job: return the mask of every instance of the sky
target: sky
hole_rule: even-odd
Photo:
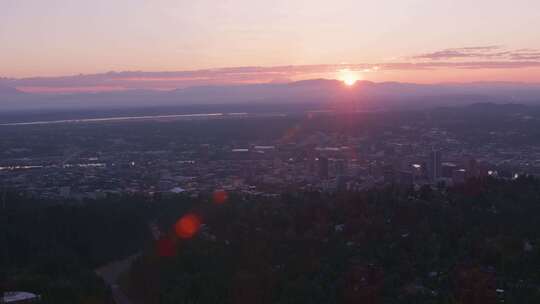
[[[130,71],[159,72],[188,72],[200,77],[200,71],[206,71],[207,77],[198,82],[191,78],[189,84],[264,82],[296,80],[314,78],[351,78],[378,81],[400,81],[426,83],[476,81],[507,81],[540,82],[540,0],[474,0],[435,1],[431,0],[281,0],[265,1],[243,0],[92,0],[0,0],[0,77],[22,79],[33,77],[48,77]],[[228,78],[221,71],[239,67],[260,67],[264,70],[289,66],[289,71],[274,74],[250,72],[239,82],[238,75]],[[159,79],[167,85],[150,85],[155,89],[187,85]],[[40,90],[39,82],[20,85]],[[207,76],[216,70],[216,75]],[[155,74],[145,74],[148,78]]]

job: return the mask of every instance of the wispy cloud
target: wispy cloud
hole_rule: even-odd
[[[500,52],[500,46],[477,46],[475,47],[451,48],[428,53],[418,55],[411,57],[414,59],[420,59],[443,60],[453,59],[470,58],[491,58],[501,56],[507,52]]]
[[[504,49],[500,46],[477,46],[473,47],[451,48],[413,56],[412,59],[429,60],[437,61],[438,60],[465,60],[463,59],[472,60],[470,59],[479,60],[494,60],[511,61],[534,60],[540,60],[540,50],[532,49],[528,49],[508,50]]]
[[[536,50],[532,50],[530,51],[526,51],[516,52],[511,54],[511,59],[516,60],[540,60],[540,51]]]
[[[264,67],[256,66],[180,71],[151,72],[137,71],[113,72],[98,74],[57,77],[15,78],[0,78],[0,85],[15,87],[28,91],[56,93],[61,92],[88,92],[136,89],[142,89],[165,90],[192,86],[267,83],[316,78],[333,78],[339,70],[347,69],[364,73],[377,73],[387,71],[448,70],[516,69],[531,68],[540,68],[540,50],[534,49],[528,49],[508,50],[496,45],[451,48],[413,56],[397,61],[349,64],[296,65]]]

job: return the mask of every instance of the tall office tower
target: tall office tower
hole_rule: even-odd
[[[442,169],[441,164],[441,151],[437,150],[432,150],[430,153],[430,157],[428,165],[428,171],[429,177],[431,181],[434,181],[441,177],[441,173]]]
[[[317,168],[318,162],[317,156],[315,153],[313,149],[309,149],[307,155],[306,159],[307,163],[306,166],[309,173],[310,174],[315,175],[317,174],[318,166]]]
[[[475,158],[471,157],[466,160],[466,166],[468,179],[469,178],[477,177],[479,172],[478,171],[478,164]]]
[[[339,176],[343,176],[347,174],[347,164],[345,160],[343,159],[339,159],[335,161],[335,167],[336,175]]]
[[[324,157],[319,157],[318,163],[319,167],[319,177],[323,179],[327,179],[329,176],[329,162],[328,158]]]

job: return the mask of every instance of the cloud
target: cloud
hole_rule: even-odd
[[[540,68],[540,50],[530,49],[507,50],[498,45],[451,48],[413,56],[397,61],[349,64],[290,65],[265,67],[259,66],[233,67],[225,68],[179,71],[159,71],[153,72],[137,71],[112,72],[97,74],[77,75],[57,77],[11,78],[0,78],[0,85],[14,87],[29,92],[62,93],[111,91],[135,89],[169,90],[194,86],[215,85],[237,85],[263,83],[279,83],[290,81],[318,78],[336,78],[339,70],[347,69],[361,73],[378,73],[386,71],[453,70],[511,69]]]
[[[430,62],[408,63],[393,63],[385,65],[382,65],[383,69],[396,70],[442,69],[474,69],[472,70],[481,69],[512,69],[527,68],[540,67],[540,61],[514,61],[516,62],[508,61],[468,61],[466,62]]]
[[[540,51],[530,50],[532,51],[527,51],[515,52],[511,54],[511,59],[514,60],[540,60]]]
[[[88,86],[90,92],[96,88],[103,87],[131,89],[172,89],[204,85],[250,84],[257,83],[281,82],[285,79],[297,80],[311,78],[319,78],[336,72],[340,65],[302,65],[300,66],[249,67],[238,67],[185,71],[155,72],[133,71],[101,73],[101,74],[65,76],[61,77],[44,77],[0,80],[0,82],[8,86],[17,87],[27,90],[37,91],[41,88],[67,88],[74,87],[80,89]],[[360,69],[369,69],[374,65],[354,65]]]
[[[430,60],[434,61],[443,60],[491,60],[512,61],[535,60],[540,60],[540,50],[532,49],[505,50],[500,46],[479,46],[473,47],[451,48],[413,56],[412,59],[421,60]]]
[[[454,50],[471,51],[491,51],[496,50],[501,48],[501,46],[497,45],[491,45],[489,46],[480,46],[470,47],[454,48]]]

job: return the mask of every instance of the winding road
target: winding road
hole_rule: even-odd
[[[110,288],[113,296],[114,302],[117,304],[134,304],[121,289],[118,284],[118,280],[121,274],[129,270],[132,264],[141,254],[140,252],[128,257],[122,260],[112,262],[99,268],[95,270],[96,274],[101,277]],[[152,236],[153,240],[158,240],[162,234],[162,232],[154,221],[148,222],[148,227]]]
[[[122,260],[113,262],[99,268],[95,271],[105,282],[110,288],[113,296],[113,298],[116,304],[134,304],[126,295],[121,289],[117,282],[121,274],[129,270],[133,262],[141,253],[137,253]]]

